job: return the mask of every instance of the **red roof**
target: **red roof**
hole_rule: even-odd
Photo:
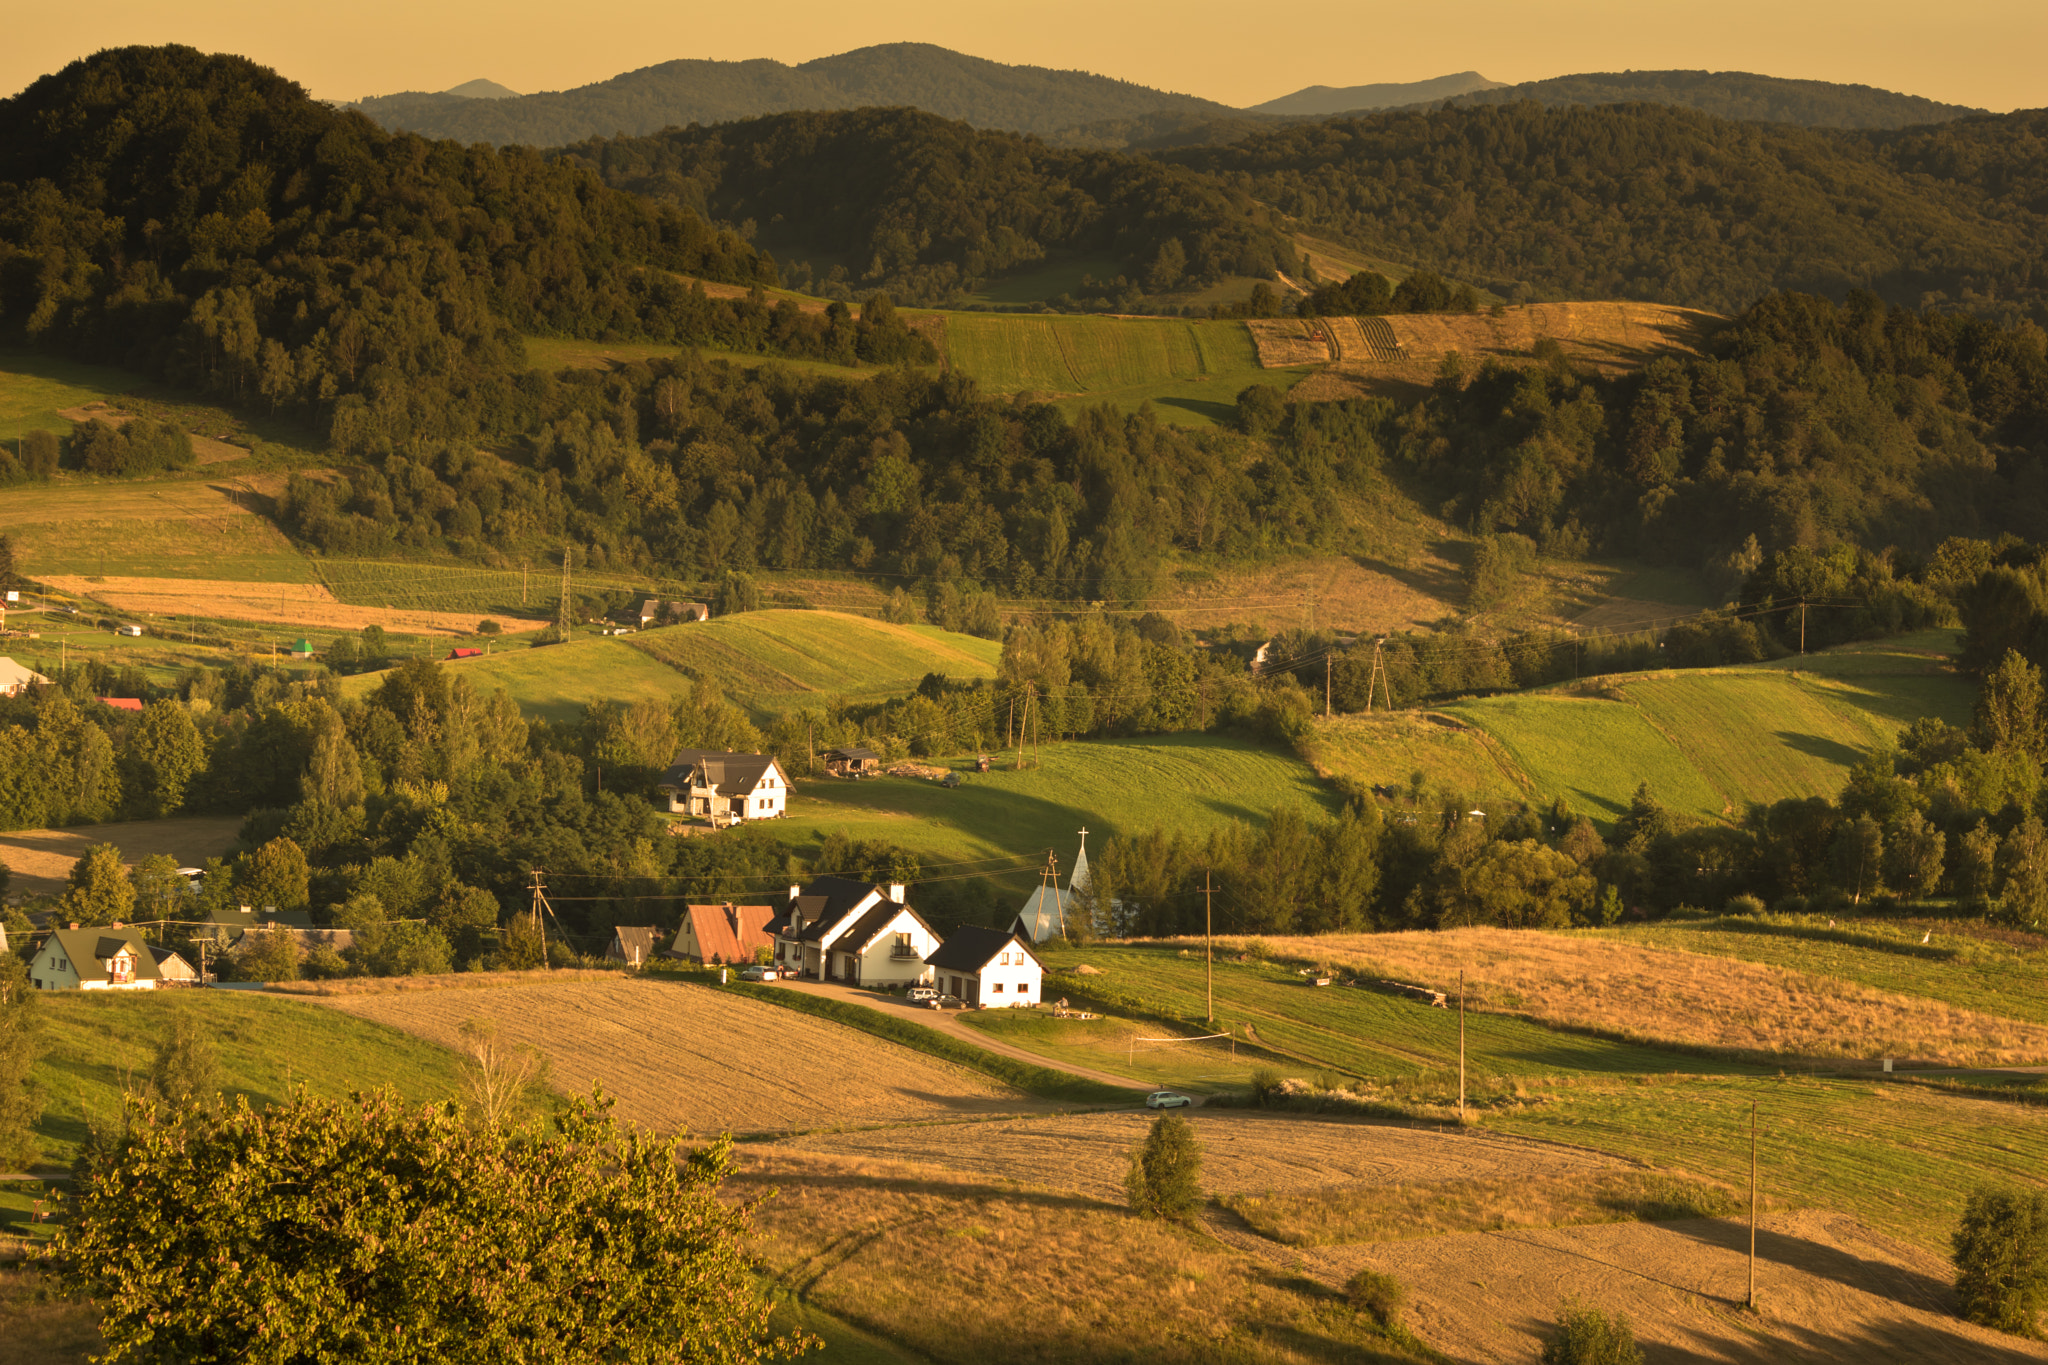
[[[454,649],[446,656],[448,660],[456,660],[483,656],[484,650],[472,647],[459,647]]]
[[[729,964],[751,961],[757,948],[774,946],[767,927],[775,912],[768,905],[690,905],[686,907],[682,934],[678,936],[677,951],[704,963],[721,962]],[[694,938],[695,952],[689,952],[686,947]]]
[[[108,697],[102,697],[97,699],[110,707],[122,710],[140,712],[144,710],[144,704],[140,699],[132,698]]]

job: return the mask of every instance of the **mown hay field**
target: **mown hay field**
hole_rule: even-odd
[[[357,632],[373,624],[392,632],[414,635],[467,637],[475,634],[479,618],[469,613],[350,605],[337,600],[325,585],[294,582],[44,574],[42,580],[58,591],[92,598],[117,611],[138,616],[279,624],[322,631]],[[505,633],[538,631],[547,621],[498,613],[495,618]]]
[[[1404,793],[1410,792],[1412,775],[1421,772],[1426,778],[1421,797],[1432,802],[1440,791],[1490,802],[1526,800],[1531,794],[1520,771],[1489,740],[1485,730],[1416,710],[1341,716],[1313,729],[1304,752],[1317,771],[1359,786],[1389,785]],[[1401,808],[1390,813],[1389,819],[1415,813]]]
[[[879,697],[911,691],[926,674],[937,672],[958,679],[993,678],[1000,655],[1000,643],[920,625],[902,625],[830,611],[766,610],[641,632],[626,639],[631,647],[677,670],[712,679],[733,696],[765,709],[809,696]]]
[[[948,363],[996,393],[1032,392],[1063,400],[1071,407],[1107,402],[1128,410],[1150,400],[1158,406],[1162,420],[1200,425],[1226,420],[1234,413],[1237,394],[1250,383],[1266,383],[1285,390],[1309,372],[1305,369],[1262,369],[1251,333],[1242,322],[1087,316],[947,314],[945,327]]]
[[[1265,940],[1270,950],[1372,978],[1390,977],[1455,993],[1462,973],[1472,1008],[1527,1017],[1545,1025],[1592,1030],[1645,1045],[1707,1050],[1723,1055],[1804,1064],[1822,1060],[1874,1066],[1878,1059],[1953,1066],[2048,1065],[2048,1025],[2004,1017],[1787,968],[1643,946],[1600,935],[1469,928],[1443,931]],[[1244,952],[1250,940],[1230,937],[1229,949]]]
[[[0,518],[14,544],[21,573],[31,577],[104,574],[180,578],[232,578],[295,583],[314,582],[311,561],[298,554],[275,526],[241,506],[225,486],[193,481],[79,484],[65,479],[45,485],[0,490]]]
[[[0,834],[0,862],[11,870],[10,892],[33,895],[62,893],[73,865],[92,844],[109,843],[121,849],[126,867],[157,854],[171,856],[184,866],[199,866],[204,858],[222,855],[233,845],[242,823],[242,816],[185,816],[166,819],[77,826],[57,829],[16,830]]]
[[[1443,711],[1490,734],[1531,782],[1533,797],[1542,802],[1561,795],[1573,808],[1605,824],[1625,812],[1638,785],[1647,783],[1660,802],[1689,814],[1720,816],[1729,810],[1733,798],[1720,792],[1643,712],[1624,703],[1547,691],[1452,703]]]
[[[595,1084],[617,1100],[619,1115],[660,1131],[757,1133],[1035,1111],[1044,1106],[996,1082],[828,1021],[695,986],[621,976],[612,980],[553,983],[542,979],[484,988],[425,990],[319,997],[323,1006],[404,1031],[448,1047],[459,1044],[463,1025],[474,1018],[494,1024],[501,1039],[538,1049],[551,1063],[551,1083],[565,1092],[587,1094]]]

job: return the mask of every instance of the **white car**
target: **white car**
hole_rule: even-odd
[[[776,980],[780,974],[773,966],[749,966],[740,973],[740,978],[744,981],[755,982]]]
[[[1189,1107],[1194,1103],[1190,1096],[1176,1092],[1168,1091],[1158,1091],[1148,1095],[1145,1100],[1145,1104],[1148,1109],[1163,1109]]]
[[[907,993],[907,999],[913,1002],[933,1001],[939,998],[939,992],[935,987],[919,985],[911,987]]]

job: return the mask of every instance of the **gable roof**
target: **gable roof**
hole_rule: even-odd
[[[1085,901],[1092,899],[1093,894],[1092,881],[1085,845],[1086,830],[1081,832],[1081,842],[1070,875],[1066,899],[1070,902],[1078,900]]]
[[[655,955],[659,932],[655,926],[616,926],[613,942],[608,946],[607,957],[632,963],[645,963]]]
[[[747,754],[686,749],[680,751],[657,783],[658,788],[671,790],[684,789],[692,785],[691,776],[700,770],[705,783],[722,795],[746,794],[752,792],[772,767],[780,771],[773,755]]]
[[[166,979],[196,979],[197,973],[189,962],[174,950],[160,945],[148,944],[148,950],[159,969],[159,974]]]
[[[808,941],[818,941],[850,915],[865,908],[871,897],[879,897],[885,904],[898,904],[889,900],[885,886],[835,876],[821,876],[802,888],[794,901],[797,913],[784,931],[785,935]]]
[[[1064,934],[1064,920],[1065,904],[1057,888],[1042,885],[1035,890],[1011,925],[1011,931],[1035,944]]]
[[[97,700],[113,709],[126,711],[141,712],[144,708],[143,702],[138,698],[110,697],[98,697]]]
[[[953,931],[933,954],[925,959],[927,965],[945,970],[978,973],[1013,943],[1024,949],[1042,969],[1044,964],[1018,934],[1006,929],[995,929],[982,926],[962,926]]]
[[[908,914],[917,924],[936,937],[936,931],[907,905],[884,898],[853,923],[834,943],[834,949],[859,952],[884,932],[899,915]]]
[[[49,679],[5,656],[0,656],[0,695],[11,695],[22,688],[32,684],[48,684]]]
[[[58,946],[81,981],[105,982],[110,980],[104,961],[126,950],[134,960],[133,980],[159,980],[161,976],[156,960],[137,931],[125,928],[89,927],[74,930],[66,929],[53,932],[49,941]]]
[[[771,946],[770,922],[775,916],[774,907],[767,905],[687,905],[683,927],[694,941],[697,957],[707,962],[716,958],[728,963],[750,959],[758,947]],[[674,951],[682,953],[683,933],[678,931]]]

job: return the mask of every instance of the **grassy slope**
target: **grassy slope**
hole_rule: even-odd
[[[122,394],[138,384],[136,377],[122,370],[28,352],[0,351],[0,440],[11,442],[32,430],[45,430],[69,436],[74,423],[58,414],[61,409],[79,407],[96,400],[117,404]]]
[[[1292,804],[1312,813],[1334,809],[1335,799],[1304,764],[1290,755],[1223,736],[1187,734],[1118,741],[1073,742],[1045,747],[1042,768],[974,773],[964,761],[950,765],[963,772],[962,786],[951,791],[923,779],[885,778],[858,782],[823,779],[804,783],[789,805],[788,824],[820,834],[839,828],[855,839],[888,839],[917,851],[929,860],[1012,858],[1036,864],[1050,847],[1067,862],[1081,827],[1100,837],[1160,827],[1198,835],[1229,819],[1261,823],[1277,807]]]
[[[1249,332],[1240,322],[1086,316],[955,314],[946,315],[948,361],[994,393],[1036,392],[1061,396],[1069,407],[1108,403],[1129,410],[1149,401],[1158,406],[1163,420],[1199,426],[1228,420],[1234,412],[1236,396],[1248,384],[1265,383],[1285,390],[1307,375],[1307,369],[1260,369]]]
[[[1967,724],[1974,692],[1949,666],[1950,632],[1927,633],[1739,668],[1614,675],[1607,679],[1621,699],[1577,694],[1565,686],[1451,703],[1442,712],[1498,742],[1492,761],[1476,735],[1433,726],[1412,715],[1345,717],[1319,730],[1310,752],[1321,771],[1358,782],[1406,785],[1410,772],[1423,770],[1432,786],[1479,797],[1525,796],[1545,803],[1557,795],[1604,824],[1623,812],[1639,783],[1647,782],[1660,802],[1686,813],[1707,818],[1738,817],[1747,802],[1837,793],[1851,765],[1923,714]]]
[[[220,578],[303,583],[315,580],[311,565],[268,520],[242,512],[206,482],[191,481],[79,483],[68,475],[58,482],[0,490],[0,522],[14,541],[24,573]]]

